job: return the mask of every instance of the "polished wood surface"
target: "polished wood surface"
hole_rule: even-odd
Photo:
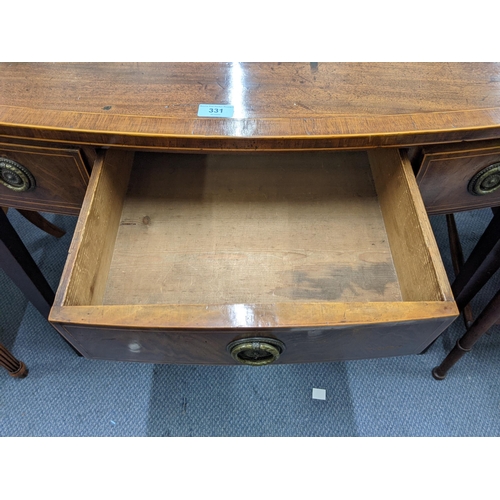
[[[487,194],[479,195],[471,194],[468,190],[468,186],[472,178],[478,173],[489,166],[500,162],[500,141],[495,140],[424,147],[421,152],[422,159],[417,175],[417,180],[427,212],[432,215],[453,213],[461,211],[500,206],[500,189]]]
[[[0,141],[12,147],[70,149],[78,150],[88,167],[101,147],[110,151],[100,151],[51,316],[59,331],[89,357],[157,362],[234,362],[224,349],[229,341],[263,333],[282,339],[288,347],[279,362],[321,361],[406,354],[421,351],[455,318],[457,311],[405,149],[410,146],[416,170],[422,147],[455,147],[467,140],[466,149],[479,140],[490,144],[500,139],[500,63],[308,63],[0,63]],[[266,290],[257,285],[250,296],[228,296],[226,303],[196,303],[192,296],[182,304],[162,303],[146,291],[158,285],[151,262],[144,283],[134,279],[116,296],[112,272],[127,274],[127,258],[118,255],[125,246],[115,237],[127,229],[127,188],[135,154],[218,152],[261,153],[328,151],[341,149],[368,151],[374,181],[400,297],[390,301],[382,294],[336,302],[329,299],[313,301],[314,290],[302,286],[309,299],[261,303]],[[233,104],[233,118],[198,118],[198,104]],[[145,213],[139,215],[142,226],[154,233],[156,218],[149,213],[157,200],[149,200]],[[230,262],[216,262],[204,268],[218,276]],[[328,275],[322,262],[313,265],[318,282]],[[143,302],[125,301],[135,286]],[[261,169],[262,193],[274,198],[264,180],[265,169]],[[356,241],[359,226],[353,223],[347,240]],[[153,245],[159,250],[174,232],[170,231]],[[304,225],[297,234],[306,237],[315,228]],[[278,225],[268,233],[285,242]],[[210,226],[220,233],[220,219],[214,216]],[[217,196],[206,207],[218,211]],[[355,174],[356,169],[346,166],[343,175]],[[229,220],[234,226],[237,218],[231,208]],[[247,250],[262,244],[254,238]],[[477,167],[475,160],[466,166],[471,171]],[[201,253],[209,241],[200,239]],[[206,296],[206,282],[198,297]],[[448,168],[432,169],[442,175]],[[177,258],[186,253],[178,246]],[[377,287],[391,282],[384,278]],[[250,186],[242,177],[240,186]],[[45,200],[44,209],[50,204],[50,196]],[[141,177],[133,181],[140,187]],[[441,180],[442,193],[447,185]]]
[[[500,63],[323,63],[0,63],[0,135],[23,136],[64,142],[183,149],[270,149],[347,148],[423,144],[500,137]],[[198,104],[234,104],[234,118],[197,118]]]
[[[62,335],[90,358],[178,363],[235,363],[224,347],[231,341],[258,334],[277,338],[289,346],[277,362],[282,363],[380,357],[421,352],[456,316],[457,311],[408,159],[396,149],[369,152],[376,188],[359,181],[368,168],[366,153],[313,153],[235,156],[219,155],[184,160],[183,167],[192,178],[189,183],[168,164],[171,155],[137,154],[110,149],[101,157],[94,168],[50,319]],[[239,281],[229,251],[219,252],[220,262],[210,261],[208,268],[218,270],[208,282],[197,275],[196,266],[207,268],[200,253],[207,252],[206,232],[218,231],[219,217],[209,218],[202,225],[196,216],[188,217],[183,228],[195,236],[187,249],[175,228],[180,212],[164,216],[165,200],[177,204],[188,194],[190,207],[205,196],[206,213],[234,217],[247,203],[267,199],[271,209],[258,214],[290,224],[290,238],[284,238],[276,223],[269,235],[264,230],[269,221],[262,220],[263,232],[258,227],[249,235],[243,234],[238,250],[244,259],[257,249],[279,257],[280,244],[286,252],[314,242],[310,250],[331,251],[325,260],[315,260],[309,270],[305,258],[285,263],[288,267],[313,276],[319,273],[321,286],[327,278],[321,267],[329,266],[329,285],[343,292],[351,279],[351,296],[339,294],[338,301],[324,290],[321,296],[311,283],[293,282],[298,296],[283,299],[278,295],[263,298],[269,289],[262,285],[262,279],[275,283],[277,278],[259,268]],[[365,244],[371,247],[378,237],[382,254],[388,241],[401,295],[388,302],[382,293],[389,282],[377,275],[377,257],[373,290],[365,290],[368,281],[356,280],[356,266],[349,270],[342,262],[335,262],[343,247],[355,257]],[[328,219],[342,228],[342,217],[351,220],[350,229],[336,235],[313,220],[301,227],[301,215],[307,219],[308,211],[321,213],[322,191],[333,191],[336,178],[316,184],[317,165],[328,173],[337,158],[342,167],[337,173],[345,181],[336,197],[340,200]],[[174,270],[165,260],[172,249],[169,245],[197,254],[198,260]],[[303,167],[290,178],[272,182],[274,170],[281,171],[287,156]],[[375,205],[378,194],[385,230],[380,231],[380,219],[362,209]],[[230,294],[224,299],[218,291],[224,263],[230,270],[222,292]],[[189,161],[199,166],[200,158],[206,169],[198,180]],[[307,183],[308,157],[317,155],[318,165],[311,159],[311,168],[315,175]],[[120,230],[142,231],[142,238],[120,236]],[[226,164],[234,163],[234,170],[212,178]],[[305,210],[302,215],[295,207],[287,207],[283,195]],[[258,173],[253,180],[241,175],[245,167]],[[112,182],[120,169],[131,174],[120,176],[118,186]],[[259,168],[259,160],[269,169],[268,179]],[[175,276],[183,278],[184,286],[176,288]],[[318,244],[320,240],[329,240],[328,249]],[[346,172],[359,174],[346,181]],[[294,237],[293,225],[297,223],[298,237]],[[150,197],[140,191],[151,188]],[[222,234],[221,242],[227,241],[228,234]],[[355,198],[367,195],[367,202]],[[162,170],[160,177],[149,175]],[[230,184],[233,176],[241,181]],[[370,270],[370,257],[365,266]],[[197,295],[197,286],[204,292]]]
[[[15,144],[0,141],[0,157],[9,159],[18,163],[29,171],[35,180],[35,187],[29,191],[17,192],[0,183],[0,205],[34,211],[43,211],[68,215],[78,215],[84,198],[89,178],[89,170],[85,164],[81,151],[77,148],[39,146],[20,144]]]
[[[232,365],[236,363],[227,350],[228,344],[235,340],[257,336],[277,339],[285,343],[285,349],[275,364],[315,362],[325,362],[407,355],[419,353],[449,325],[453,318],[435,317],[423,321],[420,315],[427,304],[431,316],[434,311],[433,303],[421,303],[417,314],[418,320],[386,323],[380,321],[384,316],[380,314],[382,309],[389,311],[390,317],[394,317],[392,303],[382,308],[372,308],[368,305],[364,323],[316,327],[312,326],[307,329],[219,329],[214,326],[212,330],[193,327],[188,330],[170,330],[165,326],[159,329],[131,327],[130,307],[117,306],[116,315],[117,324],[108,327],[92,325],[91,327],[77,324],[77,312],[71,316],[70,322],[54,324],[60,333],[87,358],[109,360],[154,363]],[[108,319],[110,315],[99,307],[90,312],[88,308],[78,308],[88,324],[88,319]],[[170,307],[165,312],[161,306],[147,306],[145,316],[150,316],[150,307],[157,307],[157,315],[153,317],[157,324],[162,316],[168,322]],[[310,310],[311,326],[315,321],[314,312],[322,314],[317,304]],[[335,312],[338,318],[350,309],[344,305]],[[413,307],[405,308],[408,303],[398,303],[411,314],[416,312]],[[232,319],[245,312],[232,308]],[[121,317],[130,320],[124,328],[119,324]],[[271,318],[275,312],[272,306],[268,311]],[[253,308],[249,306],[248,313],[253,314]],[[192,317],[196,317],[196,311],[191,311]],[[278,317],[282,311],[277,307]]]

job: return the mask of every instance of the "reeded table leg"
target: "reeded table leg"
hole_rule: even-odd
[[[21,378],[25,378],[28,374],[28,370],[25,364],[17,359],[8,351],[6,347],[0,344],[0,366],[4,367],[9,373],[12,377]]]
[[[448,371],[463,355],[471,350],[473,346],[479,339],[483,335],[495,324],[500,317],[500,289],[474,322],[470,328],[462,337],[440,365],[432,370],[432,374],[435,379],[440,380],[444,379]]]

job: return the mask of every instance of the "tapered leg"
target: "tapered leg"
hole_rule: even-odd
[[[8,351],[6,347],[0,344],[0,366],[4,367],[9,373],[13,377],[20,378],[25,378],[28,374],[28,370],[25,364],[17,359]]]
[[[470,303],[472,299],[500,267],[500,211],[496,211],[495,215],[481,237],[452,285],[452,290],[459,310],[463,310],[464,306]]]
[[[469,330],[465,333],[452,350],[439,366],[434,368],[432,372],[433,377],[438,380],[444,379],[448,371],[463,355],[471,350],[473,346],[497,321],[500,317],[500,289],[473,323]]]
[[[28,300],[32,303],[47,320],[55,297],[54,293],[43,275],[15,230],[10,223],[4,211],[0,209],[0,266],[22,292]],[[78,356],[82,356],[71,344],[64,339],[66,342]]]
[[[3,210],[0,210],[0,266],[27,298],[38,310],[47,319],[54,299],[54,293],[40,270],[11,224]]]
[[[31,211],[19,209],[16,209],[20,214],[30,222],[40,229],[53,236],[57,238],[60,238],[66,234],[64,230],[55,225],[51,223],[46,219],[39,213],[35,211]]]
[[[455,277],[459,276],[464,264],[464,260],[462,248],[455,220],[454,214],[446,214],[446,218],[450,251]],[[473,316],[470,304],[466,303],[460,311],[463,317],[466,328],[469,328],[473,322]],[[436,338],[432,343],[427,346],[420,354],[426,354],[429,349],[437,340]],[[470,274],[473,271],[469,271]]]
[[[446,218],[448,230],[449,243],[450,247],[452,261],[455,277],[459,275],[464,265],[464,260],[462,248],[456,224],[455,219],[453,214],[447,214]],[[465,304],[462,312],[464,321],[466,328],[469,328],[473,322],[473,313],[470,304]]]

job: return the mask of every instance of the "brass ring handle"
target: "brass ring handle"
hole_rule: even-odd
[[[0,183],[12,190],[18,192],[23,192],[31,190],[35,188],[36,184],[34,177],[28,169],[17,162],[0,156]]]
[[[260,366],[269,364],[274,362],[278,359],[285,348],[285,345],[281,342],[275,339],[258,337],[260,338],[252,338],[237,340],[230,343],[227,348],[233,358],[240,363],[253,366]]]
[[[483,169],[471,178],[468,187],[469,194],[470,193],[478,196],[490,194],[500,188],[500,162],[497,162]]]

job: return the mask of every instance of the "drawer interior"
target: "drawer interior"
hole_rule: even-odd
[[[383,219],[366,154],[355,155],[268,155],[264,156],[194,155],[137,155],[125,196],[103,301],[105,305],[132,304],[204,304],[267,303],[301,301],[390,301],[402,300]]]
[[[367,152],[324,152],[256,154],[185,154],[110,152],[97,168],[93,191],[79,222],[71,274],[62,302],[64,306],[108,305],[202,305],[340,302],[349,303],[450,300],[448,285],[436,274],[433,257],[407,187],[402,180],[401,165],[385,165],[383,159],[370,161]]]

